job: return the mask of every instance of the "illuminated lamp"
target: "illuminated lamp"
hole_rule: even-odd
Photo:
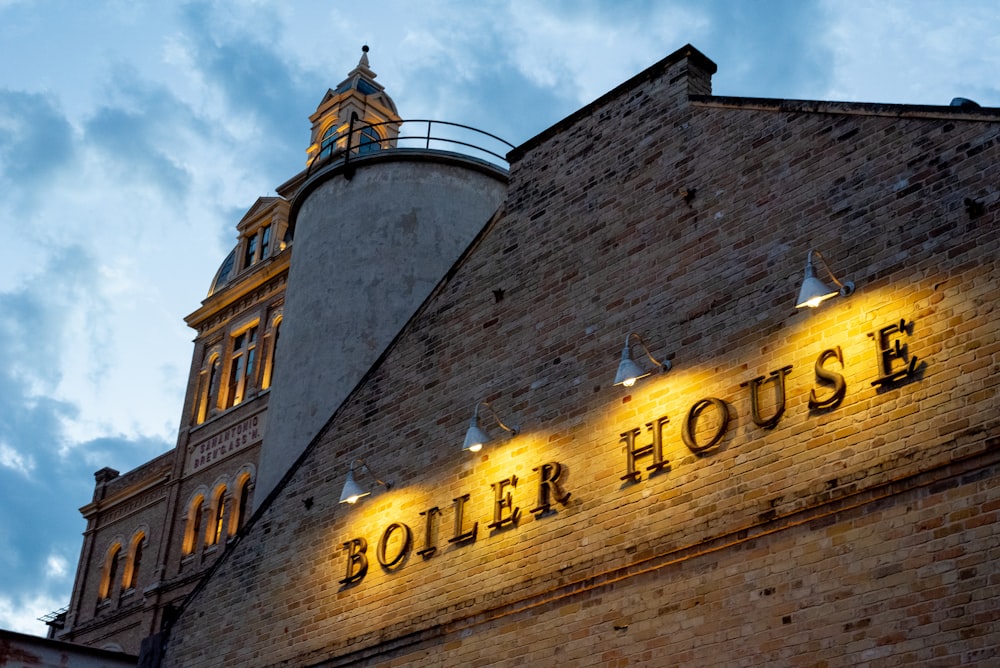
[[[797,308],[808,307],[814,308],[827,299],[840,295],[846,297],[853,293],[855,288],[854,283],[849,281],[841,283],[833,273],[824,257],[817,251],[812,249],[808,252],[804,279],[800,289],[796,305]],[[817,278],[813,262],[814,255],[820,261],[837,288],[831,286]]]
[[[358,459],[351,463],[347,478],[340,497],[340,503],[355,504],[359,499],[371,494],[371,488],[364,488],[356,481],[354,473],[356,465],[361,469],[367,472],[369,476],[373,479],[375,484],[384,486],[387,490],[392,488],[392,484],[378,479],[367,464],[363,459]]]
[[[488,402],[480,400],[477,404],[463,443],[463,451],[477,452],[481,450],[482,446],[492,440],[488,433],[479,426],[479,420],[478,416],[480,407],[484,406],[489,409],[497,423],[500,427],[510,433],[512,437],[519,433],[518,426],[510,427],[503,423],[496,412]]]
[[[655,369],[665,372],[671,369],[672,365],[669,360],[662,362],[658,361],[651,355],[645,342],[636,332],[630,332],[627,336],[614,382],[614,385],[622,385],[626,387],[632,387],[638,379],[651,375]],[[652,370],[644,370],[637,362],[632,359],[630,341],[632,337],[637,339],[647,357],[656,367]]]

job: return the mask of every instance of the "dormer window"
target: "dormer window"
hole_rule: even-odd
[[[255,262],[257,245],[257,235],[247,237],[244,256],[244,268],[248,268]]]
[[[270,243],[271,233],[271,226],[266,226],[261,228],[259,235],[260,239],[260,259],[262,260],[267,257]]]

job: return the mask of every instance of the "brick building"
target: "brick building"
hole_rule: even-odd
[[[305,171],[280,188],[296,248],[285,292],[283,328],[252,516],[188,589],[162,632],[147,640],[145,658],[170,666],[269,665],[990,665],[1000,647],[1000,359],[997,110],[733,98],[711,96],[712,61],[688,45],[509,153],[509,173],[470,158],[432,150],[333,154],[321,169]],[[402,305],[388,302],[400,288],[428,282],[399,248],[423,252],[403,230],[411,224],[450,249],[468,236],[459,253],[439,266],[431,287],[410,290]],[[804,271],[830,285],[832,297],[816,308],[796,308]],[[631,361],[652,374],[627,387],[615,384],[619,361]],[[471,426],[494,437],[476,452],[462,449]],[[348,482],[369,497],[341,504]],[[365,350],[337,346],[345,337],[366,342]],[[364,250],[356,268],[347,241]]]

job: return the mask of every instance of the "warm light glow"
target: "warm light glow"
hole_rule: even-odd
[[[630,387],[634,386],[638,378],[632,377],[629,378],[625,379],[621,384],[626,387]]]
[[[345,502],[349,504],[353,504],[357,502],[361,496],[357,495],[353,495],[343,500],[342,502]]]
[[[479,452],[482,448],[482,443],[475,443],[477,444],[470,445],[467,449],[468,451],[473,452]]]

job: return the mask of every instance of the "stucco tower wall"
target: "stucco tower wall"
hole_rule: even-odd
[[[321,183],[306,184],[293,208],[295,230],[294,249],[271,399],[274,419],[269,422],[261,454],[255,506],[262,502],[463,251],[503,202],[506,192],[506,176],[500,171],[457,156],[401,153],[358,162],[349,180],[340,169],[320,177]]]

